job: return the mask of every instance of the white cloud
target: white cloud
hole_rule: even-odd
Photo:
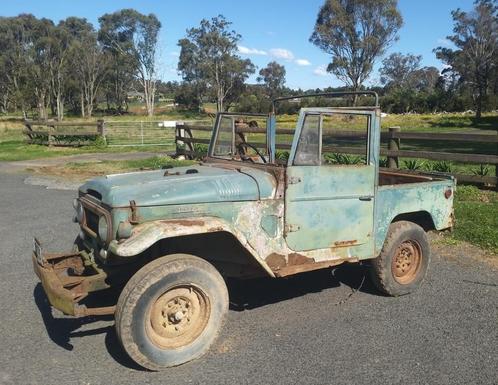
[[[250,48],[243,46],[239,45],[238,48],[238,52],[245,55],[259,55],[263,56],[267,55],[267,52],[263,50],[261,50],[254,48]]]
[[[445,38],[439,38],[438,40],[437,38],[437,43],[444,47],[448,47],[452,46],[452,42]]]
[[[281,48],[274,48],[269,50],[270,55],[278,59],[282,59],[290,61],[294,59],[294,54],[289,50]]]
[[[330,74],[327,71],[327,65],[320,65],[314,69],[313,73],[318,76],[326,76]]]
[[[180,53],[176,51],[172,51],[168,54],[171,56],[175,57],[179,57],[180,55]]]
[[[299,66],[310,66],[311,64],[311,62],[309,60],[305,59],[297,59],[296,61],[295,59],[295,63]]]

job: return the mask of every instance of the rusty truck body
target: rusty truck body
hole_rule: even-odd
[[[453,196],[456,181],[449,175],[395,171],[379,168],[381,122],[377,94],[366,93],[376,99],[372,107],[301,108],[289,154],[281,160],[276,143],[277,114],[217,113],[207,156],[203,161],[191,166],[106,176],[91,180],[81,186],[74,202],[75,218],[81,229],[72,251],[67,253],[45,253],[36,240],[33,264],[51,304],[66,314],[77,316],[115,314],[118,336],[128,354],[140,365],[155,370],[177,365],[198,357],[207,351],[218,333],[228,308],[228,294],[224,278],[265,276],[277,278],[346,263],[369,262],[373,281],[381,292],[394,296],[410,293],[421,284],[431,258],[426,231],[450,229],[453,224]],[[86,299],[112,287],[123,287],[116,304],[102,307],[85,307]],[[326,134],[334,131],[343,139],[329,141]],[[357,129],[356,141],[352,140],[351,128]],[[355,158],[340,155],[349,149]]]

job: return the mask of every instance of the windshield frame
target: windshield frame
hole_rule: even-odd
[[[238,117],[242,116],[247,117],[251,117],[266,118],[266,151],[268,155],[268,163],[274,163],[274,135],[271,134],[275,129],[274,123],[275,121],[270,114],[254,113],[221,112],[218,112],[216,116],[214,127],[211,138],[208,151],[208,157],[216,159],[221,159],[227,161],[234,161],[238,163],[249,163],[242,160],[234,159],[233,157],[217,155],[214,153],[217,140],[220,133],[222,119],[228,117]],[[235,155],[235,120],[232,119],[231,129],[232,135],[231,152]]]

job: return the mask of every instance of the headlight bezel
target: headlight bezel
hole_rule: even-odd
[[[99,240],[106,246],[114,239],[113,230],[113,223],[111,211],[111,208],[107,207],[96,202],[90,197],[81,194],[77,199],[74,200],[73,205],[75,205],[77,200],[80,202],[83,208],[84,216],[83,220],[80,224],[81,230],[93,239]],[[96,225],[91,227],[87,222],[87,213],[95,214],[98,218]],[[101,217],[105,218],[107,224],[103,224]],[[104,231],[107,226],[107,233]]]
[[[101,241],[102,240],[105,244],[108,240],[109,232],[109,224],[107,219],[105,215],[101,215],[99,218],[98,225],[98,235]]]

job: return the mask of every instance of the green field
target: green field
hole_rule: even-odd
[[[480,190],[473,186],[458,186],[455,198],[455,209],[456,225],[453,233],[451,237],[457,240],[465,241],[477,245],[498,255],[498,193],[492,191]]]

